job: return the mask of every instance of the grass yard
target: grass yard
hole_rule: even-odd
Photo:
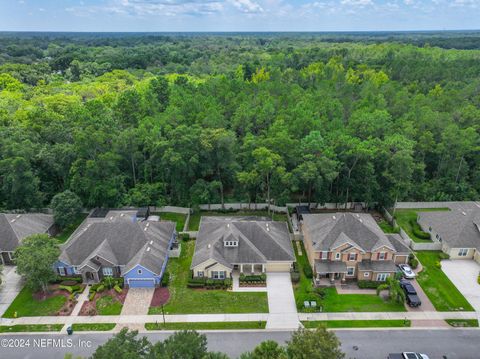
[[[68,226],[60,233],[56,236],[55,237],[59,242],[60,243],[65,243],[71,235],[85,219],[88,215],[87,213],[80,213],[72,224]]]
[[[116,325],[115,323],[79,323],[77,324],[72,324],[72,328],[74,332],[77,331],[108,331],[113,329]]]
[[[385,220],[380,220],[382,221],[378,222],[379,227],[383,230],[384,233],[399,233],[399,227],[395,228],[391,225]]]
[[[405,306],[397,303],[384,301],[380,296],[369,294],[338,294],[336,288],[331,287],[320,289],[314,289],[311,280],[305,276],[303,268],[309,265],[303,243],[301,245],[303,256],[298,255],[297,247],[294,245],[298,268],[300,273],[300,282],[294,285],[294,294],[298,311],[306,311],[303,307],[303,302],[307,300],[315,300],[318,306],[322,306],[322,311],[327,312],[399,312],[406,311]],[[315,291],[322,290],[325,298],[321,299]]]
[[[8,318],[14,318],[16,311],[17,317],[32,316],[45,316],[56,315],[59,310],[60,310],[67,300],[66,296],[60,295],[42,300],[36,300],[33,296],[32,292],[28,287],[24,287],[13,301],[9,307],[4,313],[3,317]]]
[[[62,324],[38,324],[34,325],[22,325],[4,326],[0,326],[0,333],[26,332],[58,332],[62,329],[64,325]]]
[[[160,216],[160,220],[171,221],[176,222],[176,228],[177,232],[183,232],[186,219],[186,215],[185,214],[169,212],[156,212],[151,214]]]
[[[96,308],[97,306],[98,315],[119,315],[121,312],[123,306],[121,302],[120,302],[116,299],[108,295],[107,295],[100,298],[96,301]]]
[[[455,327],[479,327],[479,321],[475,319],[467,319],[463,320],[455,319],[449,319],[445,320],[450,326]]]
[[[397,209],[394,216],[396,220],[398,225],[406,232],[413,241],[423,243],[427,242],[431,242],[431,240],[422,239],[414,235],[410,221],[413,219],[416,223],[417,217],[417,213],[420,212],[445,211],[449,211],[449,208],[428,208],[424,209]]]
[[[332,320],[330,321],[302,321],[302,324],[307,328],[316,328],[320,326],[324,326],[327,328],[364,328],[397,327],[411,327],[411,320],[346,320]]]
[[[251,329],[265,329],[266,323],[265,321],[249,321],[247,322],[205,322],[183,323],[146,323],[144,327],[148,330],[228,330]]]
[[[267,211],[261,210],[257,211],[253,210],[244,210],[240,211],[231,212],[201,211],[196,211],[190,216],[189,225],[189,231],[197,231],[199,228],[200,218],[203,216],[227,216],[225,217],[234,216],[252,216],[273,217],[271,212],[269,216]],[[278,213],[274,213],[273,218],[276,221],[281,221],[288,222],[286,214]]]
[[[465,298],[440,268],[436,267],[435,263],[439,261],[439,257],[440,251],[419,251],[415,254],[423,266],[423,270],[418,274],[417,279],[418,282],[434,306],[438,311],[457,311],[461,310],[466,311],[472,311],[474,310]]]
[[[168,265],[168,270],[171,276],[169,284],[170,298],[164,309],[166,314],[192,314],[197,313],[201,314],[212,313],[264,313],[268,312],[268,308],[267,293],[261,292],[247,293],[249,292],[237,293],[221,290],[198,290],[187,288],[187,283],[190,276],[190,266],[194,250],[195,241],[182,241],[182,252],[180,258],[170,258]],[[151,307],[148,314],[161,314],[161,307]]]

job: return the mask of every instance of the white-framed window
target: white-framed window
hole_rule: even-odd
[[[463,257],[467,256],[468,252],[468,249],[466,248],[461,248],[460,250],[459,248],[458,256]]]
[[[137,272],[138,274],[142,274],[142,269],[138,269]]]
[[[378,260],[385,260],[386,258],[386,252],[379,252],[378,255]]]
[[[364,277],[369,277],[370,275],[370,273],[368,272],[364,272]]]
[[[238,245],[238,241],[225,241],[224,244],[225,247],[237,247]]]
[[[376,280],[379,281],[384,281],[391,275],[388,273],[378,273],[377,276]]]
[[[355,273],[355,267],[347,267],[347,274],[345,275],[349,276],[353,276]]]
[[[348,261],[355,261],[356,259],[356,253],[349,253],[348,256]]]
[[[338,260],[342,259],[341,258],[341,253],[339,252],[338,251],[335,255],[335,259]]]
[[[328,251],[322,251],[321,254],[321,259],[323,260],[327,260],[328,258]]]
[[[198,271],[197,273],[197,277],[204,277],[204,272],[202,271]]]
[[[58,266],[57,271],[60,276],[64,276],[66,275],[66,271],[65,267],[59,267]]]
[[[212,274],[211,275],[213,279],[225,279],[225,271],[212,271]]]
[[[109,267],[103,267],[102,270],[103,275],[106,276],[113,276],[113,268]]]
[[[73,269],[75,274],[81,274],[81,272],[79,271],[77,266],[74,266]]]

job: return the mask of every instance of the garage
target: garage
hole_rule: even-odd
[[[290,262],[268,262],[266,265],[266,271],[269,272],[289,272],[292,264],[292,262],[288,261]]]
[[[128,279],[127,285],[128,283],[129,288],[151,288],[155,287],[155,281],[153,278],[145,279],[136,278],[134,279]]]

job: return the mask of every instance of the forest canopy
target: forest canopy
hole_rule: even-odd
[[[419,36],[395,34],[376,36],[293,34],[185,34],[181,35],[123,34],[32,34],[1,33],[0,38],[0,207],[4,209],[26,209],[47,206],[56,194],[69,190],[78,195],[85,206],[195,205],[225,201],[270,201],[281,204],[291,201],[333,202],[360,201],[390,205],[396,200],[475,200],[480,192],[480,66],[479,33],[444,33]],[[469,47],[461,49],[454,47],[468,37]]]

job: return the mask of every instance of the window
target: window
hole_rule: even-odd
[[[113,276],[113,268],[109,267],[103,267],[102,270],[103,275],[106,276]]]
[[[237,247],[238,245],[238,241],[225,241],[224,244],[225,247]]]
[[[202,271],[198,271],[197,273],[197,277],[204,277],[204,272]]]
[[[140,269],[138,269],[137,272],[138,274],[142,274],[142,270]]]
[[[431,232],[432,231],[432,227],[429,227],[429,231]]]
[[[377,276],[377,281],[384,281],[391,275],[388,273],[378,273]]]
[[[214,279],[225,279],[225,275],[226,275],[225,271],[212,271],[211,273],[211,277]]]
[[[385,260],[386,258],[386,252],[379,252],[378,255],[378,260]]]
[[[328,258],[328,251],[322,251],[321,254],[321,259],[323,260],[327,260]]]
[[[349,253],[348,257],[348,261],[355,261],[356,259],[357,254],[355,253]]]
[[[57,271],[60,276],[65,276],[66,274],[66,269],[63,267],[59,267],[58,266]]]
[[[458,256],[463,257],[467,256],[468,252],[468,249],[466,248],[461,248],[460,250],[459,248]]]
[[[339,252],[337,252],[335,256],[335,257],[336,260],[340,260],[341,258],[341,253]]]
[[[75,274],[81,274],[81,272],[79,271],[77,266],[74,266],[73,269]]]
[[[364,272],[364,277],[369,277],[370,275],[370,273],[368,272]]]
[[[355,272],[355,267],[347,267],[347,276],[353,276]]]

